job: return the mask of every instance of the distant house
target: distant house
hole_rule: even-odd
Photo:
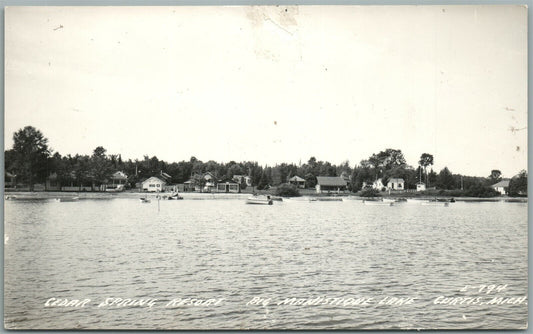
[[[503,180],[499,182],[490,187],[497,191],[502,195],[506,195],[508,193],[508,189],[510,181],[511,180]]]
[[[347,183],[343,178],[339,177],[318,176],[317,179],[316,192],[319,193],[339,192],[343,192],[347,190]]]
[[[425,191],[426,189],[426,184],[423,182],[417,182],[416,185],[416,190],[419,191]]]
[[[348,172],[344,171],[343,171],[340,176],[342,178],[346,181],[346,182],[348,185],[351,181],[351,177]]]
[[[119,191],[123,190],[127,182],[128,178],[128,177],[125,173],[121,171],[117,171],[110,177],[105,187],[107,192],[108,191]]]
[[[252,185],[252,180],[250,176],[242,175],[234,175],[233,178],[234,181],[239,183],[242,184],[243,182],[244,181],[246,185],[247,186],[251,187]]]
[[[192,180],[189,180],[183,183],[183,189],[182,191],[186,192],[190,192],[194,191],[194,184]]]
[[[382,182],[382,179],[380,178],[376,180],[375,180],[372,185],[372,188],[377,190],[381,190],[386,187],[384,185]]]
[[[61,185],[59,182],[57,173],[52,173],[46,178],[45,185],[45,189],[49,191],[60,191],[61,189]]]
[[[296,176],[294,176],[288,180],[289,184],[292,184],[298,187],[299,188],[305,188],[305,179],[304,179],[300,177],[295,175]]]
[[[203,177],[206,181],[205,186],[204,184],[203,191],[206,192],[210,192],[214,190],[216,185],[216,180],[214,175],[210,172],[207,172],[203,174]]]
[[[164,187],[167,185],[167,181],[162,177],[159,175],[157,176],[153,176],[149,178],[142,182],[142,189],[143,191],[154,192],[160,192],[164,191]]]
[[[404,185],[404,181],[403,178],[390,178],[387,184],[387,189],[392,190],[403,190],[405,189]]]
[[[202,174],[195,174],[189,180],[184,183],[184,191],[210,192],[216,188],[216,178],[211,172],[207,172]],[[205,181],[203,186],[196,181],[202,177]]]
[[[5,174],[5,188],[16,188],[16,175],[6,171]]]
[[[225,179],[227,180],[219,180],[217,184],[217,192],[228,193],[240,193],[241,189],[240,188],[240,183],[236,182],[233,180]]]

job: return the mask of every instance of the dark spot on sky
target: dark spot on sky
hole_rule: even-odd
[[[443,13],[446,12],[446,11],[443,7],[442,10]]]
[[[277,125],[277,121],[274,121],[274,125]]]
[[[520,151],[520,146],[516,146],[516,150],[517,152]]]
[[[62,29],[64,27],[61,25],[53,29],[55,31],[59,29]]]
[[[285,8],[285,12],[288,12],[287,8],[286,10]]]

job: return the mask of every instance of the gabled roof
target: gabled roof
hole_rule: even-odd
[[[303,182],[306,180],[296,175],[294,176],[293,177],[289,179],[289,181],[302,182]]]
[[[159,176],[153,176],[141,182],[144,183],[152,179],[155,179],[161,181],[161,182],[166,184],[167,182],[166,180]]]
[[[347,186],[346,182],[343,178],[339,177],[319,176],[317,178],[317,183],[322,186]]]
[[[393,178],[389,179],[389,182],[398,183],[403,183],[404,181],[404,179],[402,178]]]
[[[163,179],[166,181],[167,180],[171,179],[172,177],[168,174],[164,172],[161,171],[160,176],[158,176],[158,178]]]
[[[491,187],[495,188],[500,187],[508,187],[509,185],[510,180],[503,180],[499,182],[491,186]]]
[[[122,171],[118,171],[114,173],[111,177],[111,179],[120,180],[122,180],[127,179],[127,175],[123,172]]]
[[[219,183],[227,183],[234,184],[238,184],[240,183],[233,181],[235,180],[229,179],[222,179],[217,182]]]

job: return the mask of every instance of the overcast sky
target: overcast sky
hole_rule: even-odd
[[[54,151],[63,154],[90,154],[95,147],[104,146],[111,153],[121,153],[124,159],[142,159],[143,155],[154,155],[169,162],[187,160],[191,157],[222,162],[251,160],[270,165],[283,162],[306,162],[311,156],[337,164],[348,159],[352,165],[385,148],[402,149],[410,166],[415,166],[421,154],[426,152],[434,155],[436,172],[445,166],[455,173],[488,176],[492,169],[500,169],[507,178],[527,167],[527,9],[523,6],[406,6],[390,7],[369,6],[271,7],[10,7],[5,10],[5,146],[11,149],[13,131],[31,124],[44,133]]]

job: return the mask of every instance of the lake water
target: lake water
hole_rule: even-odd
[[[162,201],[144,204],[135,199],[85,200],[68,203],[49,201],[5,201],[5,325],[12,329],[397,329],[462,329],[466,328],[515,329],[527,327],[527,203],[454,203],[445,208],[405,203],[390,207],[365,205],[358,201],[332,202],[287,201],[268,206],[245,205],[243,199]],[[90,299],[84,305],[61,307],[59,299],[78,300]],[[112,298],[131,299],[126,305]]]

